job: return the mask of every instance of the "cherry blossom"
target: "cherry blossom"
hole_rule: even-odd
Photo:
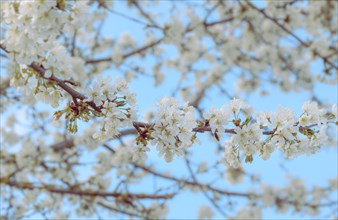
[[[89,218],[107,218],[164,219],[172,215],[170,205],[184,193],[202,194],[208,204],[200,206],[197,215],[199,219],[225,218],[232,219],[266,219],[265,210],[270,208],[279,213],[288,212],[314,217],[331,216],[336,204],[337,178],[333,177],[323,184],[313,186],[298,178],[288,177],[289,181],[281,186],[268,185],[247,167],[254,166],[258,159],[269,168],[271,155],[281,153],[286,160],[297,159],[302,155],[312,155],[331,145],[336,148],[338,115],[337,104],[328,103],[334,95],[326,94],[327,101],[319,88],[337,86],[337,38],[338,4],[333,1],[221,1],[189,2],[135,1],[117,2],[102,0],[69,1],[65,0],[34,0],[30,1],[6,1],[1,4],[1,64],[0,88],[2,121],[0,158],[1,168],[1,219],[29,219],[38,216],[45,219],[82,217]],[[306,94],[309,101],[301,102],[296,110],[283,103],[267,112],[264,102],[259,111],[254,110],[259,103],[249,104],[251,97],[257,94],[267,97],[277,91],[288,93],[292,99],[294,94]],[[138,108],[148,97],[134,86],[146,79],[150,84],[144,83],[142,89],[154,84],[154,94],[169,84],[173,84],[173,88],[144,111]],[[125,33],[114,33],[118,18],[111,19],[112,15],[136,25]],[[228,187],[247,182],[252,188],[245,190]],[[159,161],[171,162],[160,167],[154,163],[153,152],[157,153]],[[204,154],[213,153],[212,161],[205,161]],[[202,156],[196,156],[201,148],[197,143],[203,143]],[[182,170],[172,170],[175,164],[182,166]],[[107,29],[113,29],[114,34],[107,34]],[[121,6],[127,11],[119,12]]]

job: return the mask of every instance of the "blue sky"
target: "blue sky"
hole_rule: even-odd
[[[308,186],[317,185],[324,185],[328,178],[334,178],[338,175],[337,171],[338,163],[337,148],[325,148],[319,152],[310,156],[301,156],[289,161],[284,160],[280,153],[275,152],[269,160],[263,161],[258,157],[250,164],[244,164],[247,171],[251,173],[257,173],[260,175],[262,182],[281,187],[285,185],[288,181],[285,177],[285,172],[279,167],[283,166],[288,170],[290,175],[299,177],[305,180]],[[179,74],[172,71],[167,71],[164,86],[153,88],[154,81],[146,76],[141,76],[130,84],[130,89],[137,94],[138,102],[140,113],[144,113],[149,108],[155,109],[155,105],[159,99],[165,96],[170,96],[175,90]],[[254,106],[255,112],[266,111],[276,111],[279,104],[294,109],[296,114],[300,115],[302,104],[311,98],[309,92],[283,93],[279,90],[271,87],[272,93],[268,96],[263,97],[256,93],[250,95],[247,99],[248,103]],[[169,202],[169,219],[193,219],[197,218],[199,205],[207,205],[211,206],[202,194],[195,194],[188,192],[184,192],[175,199]],[[127,32],[141,41],[144,37],[143,27],[139,24],[117,15],[109,13],[109,18],[106,22],[103,31],[105,35],[116,37],[120,36],[123,32]],[[158,158],[156,150],[153,147],[149,155],[149,161],[154,162],[157,169],[169,171],[176,176],[179,176],[187,173],[183,159],[177,158],[171,163],[166,163],[163,158]],[[208,143],[211,139],[203,134],[198,135],[202,141],[202,145],[197,145],[192,148],[194,155],[193,162],[210,161],[214,161],[214,147],[209,147]],[[329,103],[337,103],[337,86],[317,85],[315,89],[316,94]],[[205,105],[221,106],[229,101],[226,97],[220,97],[219,92],[215,89],[211,89],[208,93],[208,97],[214,97],[211,101],[207,100],[203,101]],[[263,219],[286,219],[295,218],[291,213],[278,214],[272,209],[268,209],[263,212]],[[252,186],[247,181],[237,186],[230,186],[225,180],[217,182],[219,186],[228,186],[229,190],[244,191]],[[114,6],[115,11],[125,14],[132,15],[124,2],[115,1]],[[137,188],[141,191],[143,190],[148,191],[154,185],[154,179],[149,178]],[[234,79],[229,79],[226,86],[231,90],[234,86]],[[160,9],[166,14],[170,14],[166,11],[166,2],[162,2]],[[121,74],[113,68],[108,72],[114,76]],[[152,60],[147,60],[143,63],[146,66],[151,64]],[[223,218],[213,209],[216,214],[215,218]],[[212,179],[212,175],[207,175],[203,178]],[[166,184],[157,180],[156,185]],[[297,219],[301,219],[301,216],[297,216]]]

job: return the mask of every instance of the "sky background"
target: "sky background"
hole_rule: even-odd
[[[263,183],[279,187],[283,187],[288,181],[285,175],[287,170],[289,175],[303,179],[309,187],[313,185],[326,185],[328,178],[334,178],[338,175],[337,171],[338,163],[337,148],[328,148],[324,147],[320,152],[310,156],[300,156],[290,161],[284,160],[282,155],[277,152],[273,153],[270,159],[265,161],[256,156],[252,164],[244,164],[246,170],[250,173],[258,173]],[[140,76],[130,84],[130,89],[137,94],[137,99],[141,115],[150,108],[154,109],[157,102],[164,96],[170,96],[175,90],[179,74],[168,70],[164,84],[160,87],[154,88],[155,81],[146,76]],[[241,98],[246,98],[247,102],[253,106],[256,112],[265,111],[276,111],[279,104],[294,109],[296,115],[300,115],[302,106],[305,101],[310,99],[311,95],[307,92],[287,93],[283,93],[279,90],[272,87],[269,88],[270,94],[264,97],[260,96],[258,92]],[[184,192],[175,199],[169,202],[169,208],[168,219],[197,219],[198,209],[201,205],[208,205],[212,207],[202,194],[195,194],[188,192]],[[127,31],[131,36],[135,36],[142,41],[144,34],[143,27],[139,24],[117,15],[110,13],[103,29],[103,35],[117,37]],[[158,158],[156,149],[152,147],[148,159],[156,164],[157,169],[169,171],[176,176],[187,173],[183,159],[177,158],[171,163],[166,163],[163,158]],[[201,145],[193,146],[194,155],[193,162],[210,161],[214,161],[215,153],[208,148],[208,143],[210,139],[207,135],[200,134],[199,137],[202,141]],[[337,86],[316,85],[315,91],[318,97],[329,103],[337,103]],[[219,107],[228,102],[228,98],[224,97],[215,89],[211,89],[207,94],[206,98],[203,102],[204,106],[212,106]],[[278,214],[272,209],[266,209],[263,213],[263,219],[289,219],[293,218],[302,219],[309,219],[298,215],[295,216],[290,213]],[[219,181],[217,186],[229,186],[229,190],[235,190],[244,192],[252,186],[247,181],[242,184],[231,186],[224,179],[224,182]],[[140,191],[147,190],[155,184],[159,185],[166,184],[159,181],[155,183],[151,177],[138,186]],[[130,10],[125,7],[126,3],[117,1],[114,4],[114,10],[121,13],[131,15]],[[234,90],[234,83],[233,79],[227,78],[227,86],[231,94]],[[105,73],[110,74],[114,77],[120,75],[114,68]],[[166,11],[168,2],[163,1],[159,9],[160,10]],[[223,218],[213,209],[215,213],[215,219]],[[151,60],[143,62],[145,66],[151,63]],[[213,178],[210,174],[203,178]],[[173,57],[176,51],[172,51]],[[320,66],[313,67],[320,69]]]

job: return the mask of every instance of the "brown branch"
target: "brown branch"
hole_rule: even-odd
[[[249,198],[253,197],[255,195],[244,193],[227,191],[215,188],[210,185],[205,185],[198,182],[194,182],[170,176],[165,175],[161,173],[158,173],[149,168],[146,167],[141,165],[135,164],[134,165],[134,166],[143,170],[158,177],[169,180],[174,181],[178,183],[182,183],[186,185],[201,187],[201,188],[210,190],[218,193],[224,195],[231,196],[235,196]]]
[[[163,39],[162,37],[161,39],[160,39],[149,44],[136,50],[126,54],[126,55],[123,56],[124,60],[125,59],[131,56],[142,52],[155,46],[161,43]]]
[[[3,44],[0,44],[0,48],[7,53],[9,53],[9,52]]]
[[[137,130],[135,129],[134,129],[130,128],[132,129],[127,129],[120,132],[119,133],[118,137],[126,136],[129,135],[133,135],[137,134]]]
[[[42,66],[35,62],[33,62],[27,66],[31,68],[34,70],[43,78],[50,81],[57,82],[55,83],[69,94],[71,95],[73,99],[78,99],[83,100],[87,98],[87,97],[83,95],[66,84],[66,82],[70,82],[68,81],[64,81],[58,78],[53,75],[50,77],[45,77],[45,70]],[[92,101],[85,102],[98,112],[101,112],[101,109]],[[1,44],[0,47],[3,50],[8,53],[10,53],[11,52],[7,50],[4,45]]]
[[[67,139],[63,141],[55,144],[51,145],[51,148],[56,152],[58,152],[64,149],[70,148],[74,146],[74,141],[71,139]]]
[[[144,46],[128,53],[122,56],[123,59],[125,59],[136,54],[142,53],[142,52],[155,46],[162,42],[163,38],[161,39],[160,39]],[[111,57],[107,57],[107,58],[96,59],[86,60],[85,64],[94,64],[102,62],[108,62],[112,61]]]
[[[66,82],[58,78],[53,75],[51,77],[47,78],[43,75],[45,75],[45,69],[37,63],[35,62],[34,62],[28,66],[30,67],[34,70],[43,78],[50,81],[57,82],[55,83],[69,94],[71,95],[74,100],[78,99],[83,100],[87,98],[87,97],[83,95],[66,84],[67,80]],[[102,112],[101,111],[100,107],[96,106],[96,104],[92,101],[87,101],[86,103],[98,112]]]
[[[127,211],[116,208],[103,203],[104,202],[98,202],[97,204],[105,208],[115,212],[122,213],[127,215],[136,217],[141,218],[143,218],[143,216],[136,213],[132,213]]]
[[[3,184],[13,187],[21,189],[30,190],[36,189],[45,190],[51,193],[65,194],[82,196],[101,197],[109,197],[122,198],[143,199],[171,199],[174,195],[175,194],[170,194],[156,195],[140,193],[136,194],[124,193],[117,193],[111,192],[113,193],[105,192],[94,192],[89,190],[83,191],[77,190],[73,190],[57,188],[56,187],[51,185],[39,186],[33,184],[29,182],[23,182],[11,181],[7,179],[3,178],[0,179],[0,183]]]
[[[214,25],[226,23],[234,20],[234,17],[228,17],[230,18],[225,18],[221,20],[207,23],[204,24],[205,27],[215,26]]]
[[[192,130],[194,132],[202,133],[205,132],[211,132],[211,128],[208,126],[200,126],[202,127],[197,127]],[[133,122],[134,124],[134,126],[141,127],[141,128],[150,127],[154,126],[154,124],[145,123],[141,122]],[[226,133],[235,134],[237,133],[233,130],[235,129],[224,129],[225,134]],[[274,131],[264,131],[263,134],[266,135],[270,135],[274,134]]]
[[[10,80],[8,79],[4,80],[3,78],[2,81],[0,84],[0,95],[6,95],[7,91],[6,93],[7,88],[11,87],[10,86]]]

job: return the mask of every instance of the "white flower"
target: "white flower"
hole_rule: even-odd
[[[226,171],[226,180],[231,184],[237,184],[242,182],[244,177],[244,171],[240,168],[235,168],[235,169],[231,167],[228,167]]]
[[[111,157],[110,158],[110,163],[115,166],[122,167],[122,166],[130,164],[131,161],[132,163],[133,157],[133,151],[135,150],[134,143],[134,139],[129,139],[125,144],[125,145],[114,148],[115,152],[115,154]]]
[[[183,36],[185,29],[184,25],[182,23],[179,19],[175,18],[174,18],[168,29],[165,32],[165,42],[170,44],[179,45]]]
[[[235,127],[234,131],[237,133],[234,135],[233,135],[232,139],[234,143],[238,143],[240,145],[246,144],[248,140],[249,140],[247,135],[247,131],[246,131],[248,127],[246,124],[245,126],[242,127],[244,128],[238,127],[240,126],[236,127]]]
[[[334,190],[338,190],[338,178],[333,178],[328,180],[330,189]]]
[[[264,127],[268,125],[269,124],[270,116],[271,118],[271,113],[267,112],[262,112],[257,115],[257,119],[256,119],[258,124],[263,126]]]
[[[262,192],[261,199],[262,201],[266,207],[273,207],[275,203],[277,196],[279,192],[279,190],[268,185],[262,184],[261,183],[261,187],[263,194]]]
[[[165,155],[166,160],[167,162],[172,161],[174,155],[179,156],[183,154],[183,150],[189,147],[193,144],[195,140],[195,136],[192,130],[197,124],[194,112],[194,108],[186,105],[183,109],[179,109],[178,102],[174,98],[168,97],[164,97],[158,104],[158,110],[155,114],[155,121],[154,130],[151,135],[153,139],[151,142],[156,145],[159,152],[159,156]]]
[[[103,94],[101,90],[102,88],[98,82],[94,83],[93,88],[87,88],[86,90],[87,98],[83,101],[92,101],[94,102],[96,106],[100,106],[105,100],[106,99]]]
[[[204,206],[200,206],[198,214],[198,219],[212,219],[213,215],[214,217],[214,212],[212,210],[209,206],[203,205]]]
[[[94,83],[94,88],[86,90],[91,94],[86,100],[93,98],[94,102],[102,107],[101,112],[103,115],[103,121],[101,129],[93,135],[94,138],[98,138],[101,140],[106,140],[119,134],[119,129],[128,126],[132,126],[132,120],[136,119],[136,106],[134,102],[135,100],[135,94],[129,92],[126,82],[122,80],[118,79],[114,80],[116,84],[112,84],[110,77],[104,79],[100,79]],[[134,96],[131,98],[127,96]],[[98,89],[98,92],[94,91]]]
[[[121,52],[118,48],[115,48],[114,50],[111,58],[113,62],[117,68],[123,63],[124,57],[123,59],[123,54]]]
[[[54,107],[56,107],[60,104],[58,103],[59,101],[60,95],[57,89],[53,87],[48,87],[48,88],[44,86],[39,86],[39,91],[35,96],[37,100],[40,100],[46,103],[50,104]]]
[[[304,103],[302,107],[303,113],[299,120],[300,125],[305,126],[314,123],[326,123],[325,117],[324,116],[326,112],[324,109],[321,109],[319,108],[317,103],[315,102],[310,102],[308,101]]]
[[[233,137],[233,142],[242,145],[240,144],[254,143],[254,142],[259,140],[262,134],[262,131],[257,123],[255,123],[251,124],[242,126],[242,129],[239,125],[237,128],[236,126],[234,130],[236,133]]]
[[[275,149],[274,145],[275,147],[275,145],[268,143],[263,143],[265,144],[261,144],[259,148],[259,152],[261,153],[261,156],[263,160],[266,160],[270,158],[272,151],[273,153]]]
[[[151,218],[152,219],[165,219],[166,216],[168,212],[168,206],[165,204],[152,203],[149,208],[150,212],[149,215]]]
[[[205,162],[200,163],[197,170],[198,170],[199,173],[204,173],[208,171],[208,162],[204,161]]]
[[[228,124],[228,119],[230,115],[229,112],[227,112],[224,106],[220,109],[217,109],[213,107],[207,112],[204,113],[203,116],[205,119],[209,121],[209,124],[212,131],[214,133],[217,131],[220,136],[223,134],[224,134],[224,126]]]
[[[148,157],[147,156],[146,152],[151,150],[147,147],[142,145],[138,145],[134,148],[133,152],[133,156],[132,159],[134,162],[140,160],[144,160]]]
[[[225,152],[222,157],[222,161],[224,162],[231,167],[236,168],[237,168],[241,167],[241,163],[238,154],[238,150],[234,147],[232,141],[230,140],[226,140],[224,144]]]
[[[247,219],[261,219],[262,217],[262,210],[259,208],[257,207],[247,206],[243,208],[242,208],[237,212],[236,216],[230,217],[229,220],[233,220],[238,219],[238,220]]]
[[[286,125],[287,123],[287,126],[294,124],[295,121],[292,109],[284,108],[283,107],[279,105],[278,108],[277,112],[273,113],[270,118],[270,124],[268,124],[268,127],[272,130],[282,125]]]
[[[283,144],[287,141],[291,141],[295,140],[295,136],[292,134],[296,134],[297,132],[297,127],[295,127],[292,121],[291,122],[287,122],[282,126],[278,126],[276,131],[271,140],[272,143],[277,144],[277,146],[285,145]]]
[[[231,113],[232,113],[237,117],[240,111],[243,110],[247,115],[251,115],[252,111],[252,108],[250,106],[246,105],[242,99],[235,99],[235,98],[229,103],[231,104],[227,107]]]

